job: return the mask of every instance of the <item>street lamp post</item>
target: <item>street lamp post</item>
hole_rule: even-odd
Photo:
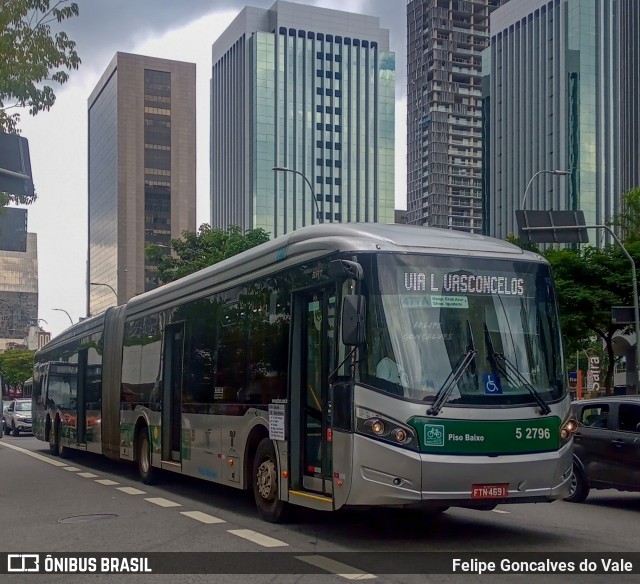
[[[95,282],[90,282],[90,285],[95,286],[103,286],[107,287],[113,292],[116,297],[116,303],[118,298],[118,297],[117,293],[114,288],[110,285],[105,283]]]
[[[555,233],[565,231],[574,234],[576,237],[574,243],[582,242],[580,234],[582,230],[591,229],[602,229],[608,232],[612,238],[621,248],[625,256],[629,261],[631,267],[632,281],[632,290],[634,306],[634,324],[636,339],[636,372],[639,389],[640,387],[640,305],[638,289],[637,274],[635,263],[632,257],[614,231],[607,225],[588,225],[584,224],[584,217],[581,218],[582,223],[578,224],[562,225],[561,218],[550,226],[529,227],[526,215],[533,212],[522,212],[522,220],[525,225],[523,226],[519,223],[520,238],[522,234],[539,233],[543,238],[538,237],[538,242],[549,243],[555,242]],[[549,214],[555,213],[550,210]]]
[[[315,192],[311,183],[305,175],[301,172],[297,170],[284,167],[277,166],[270,169],[274,171],[288,172],[296,174],[302,177],[308,186],[311,192],[315,206],[318,219],[319,223],[323,223],[323,221],[319,208]]]
[[[72,318],[68,312],[64,309],[58,308],[54,308],[51,310],[60,311],[61,311],[65,313],[69,319],[72,326],[74,324]]]
[[[560,176],[565,176],[570,174],[570,171],[557,169],[553,170],[547,170],[543,169],[538,171],[533,174],[528,183],[525,189],[524,194],[521,201],[520,207],[521,211],[525,209],[526,198],[529,190],[534,180],[538,175],[543,174],[550,174]]]

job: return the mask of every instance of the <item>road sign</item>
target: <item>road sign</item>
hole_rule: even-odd
[[[515,212],[518,229],[518,236],[523,243],[589,243],[588,235],[583,211],[540,211],[518,210]]]
[[[34,197],[34,188],[31,173],[31,167],[28,143],[27,139],[21,136],[5,133],[0,131],[0,192],[6,192],[13,195],[18,195]]]
[[[623,325],[633,324],[635,321],[634,311],[634,307],[615,306],[611,308],[612,324]]]

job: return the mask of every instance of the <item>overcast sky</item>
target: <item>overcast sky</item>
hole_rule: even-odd
[[[209,89],[212,44],[245,5],[268,8],[274,4],[272,0],[112,0],[106,1],[78,0],[80,15],[62,24],[62,28],[76,43],[82,62],[79,70],[71,72],[68,83],[56,89],[57,100],[52,109],[32,117],[24,112],[20,125],[22,133],[29,141],[32,169],[38,200],[28,208],[28,230],[38,234],[39,278],[39,318],[47,321],[39,324],[55,336],[70,325],[69,319],[61,309],[67,311],[74,323],[86,314],[87,180],[87,99],[116,51],[187,61],[196,63],[197,87],[197,225],[210,222],[209,185]],[[396,208],[406,209],[406,133],[405,126],[406,82],[406,2],[395,0],[326,0],[303,2],[323,7],[366,14],[380,17],[382,27],[390,30],[391,50],[396,53]]]

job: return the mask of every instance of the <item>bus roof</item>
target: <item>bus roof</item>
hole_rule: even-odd
[[[172,303],[195,297],[202,288],[212,288],[212,291],[224,289],[232,282],[237,284],[278,271],[299,263],[312,260],[336,252],[364,252],[428,253],[544,261],[537,255],[504,241],[480,235],[443,229],[400,224],[356,223],[343,224],[333,223],[304,227],[260,245],[180,279],[130,299],[126,311],[128,317],[148,311],[161,303]]]

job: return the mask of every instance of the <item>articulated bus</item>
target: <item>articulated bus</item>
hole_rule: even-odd
[[[71,327],[36,353],[33,396],[34,432],[60,457],[77,448],[136,463],[143,483],[156,481],[160,469],[252,491],[262,519],[279,522],[294,505],[329,511],[345,507],[416,506],[435,513],[452,506],[492,509],[499,504],[550,501],[567,496],[571,480],[573,431],[553,286],[548,263],[540,256],[496,239],[466,233],[402,225],[358,224],[323,224],[303,228],[137,297]]]

